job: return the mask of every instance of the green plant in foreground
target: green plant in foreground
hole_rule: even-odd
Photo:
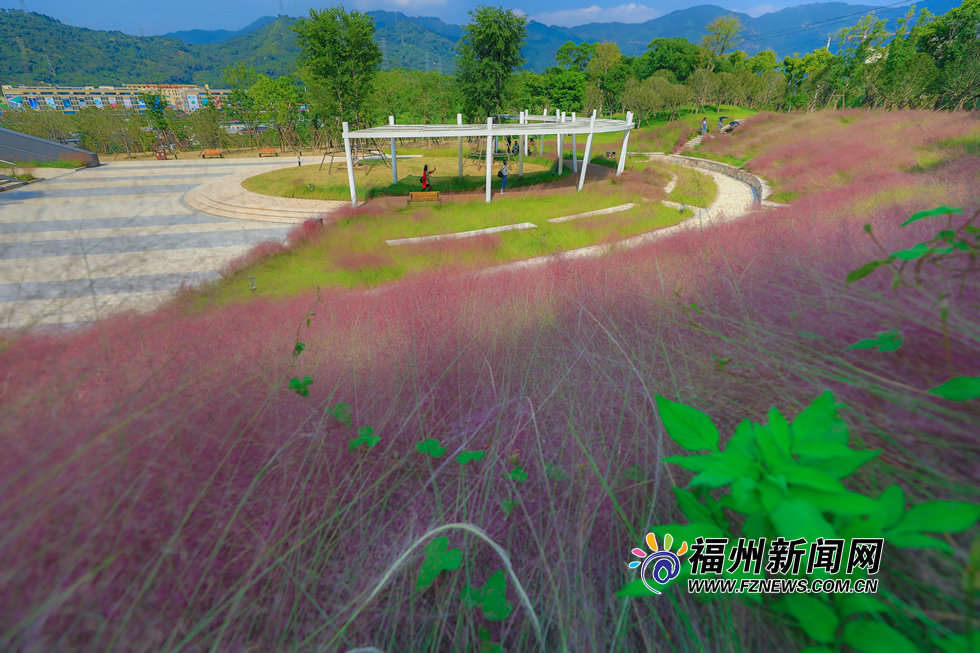
[[[689,454],[664,459],[696,474],[685,489],[673,488],[680,508],[690,523],[658,525],[651,529],[661,539],[670,532],[676,540],[694,542],[699,538],[728,538],[724,559],[733,561],[717,578],[750,579],[749,564],[733,552],[740,537],[765,540],[802,538],[811,543],[819,538],[844,540],[844,551],[848,551],[854,538],[883,538],[886,544],[903,549],[936,549],[951,555],[951,545],[926,533],[959,533],[975,525],[980,517],[980,504],[953,501],[928,501],[906,510],[904,491],[897,485],[888,486],[876,499],[847,489],[841,482],[881,453],[851,448],[848,426],[838,415],[839,405],[827,390],[790,422],[776,408],[770,409],[768,425],[746,420],[740,423],[722,451],[719,431],[706,414],[686,405],[655,396],[658,411],[668,436]],[[903,620],[899,609],[867,594],[828,594],[790,594],[770,607],[795,622],[816,645],[805,648],[806,653],[841,651],[843,645],[861,653],[902,653],[919,650],[895,625]],[[771,575],[814,579],[847,578],[843,564],[836,574],[817,568],[808,573],[766,568]],[[620,591],[619,596],[648,596],[649,592],[638,579]],[[682,571],[666,588],[692,577],[691,565],[682,565]],[[745,592],[736,596],[761,607],[761,595]],[[857,568],[851,578],[868,577],[865,569]],[[719,595],[695,595],[707,601],[718,599]],[[731,520],[726,510],[742,517]],[[939,634],[929,630],[934,640]]]
[[[872,261],[849,273],[845,283],[850,284],[868,276],[881,266],[889,269],[893,275],[893,287],[897,290],[900,286],[915,288],[923,286],[922,269],[928,264],[961,280],[961,289],[968,274],[978,272],[977,260],[980,255],[980,228],[973,224],[980,215],[980,210],[973,214],[966,222],[954,229],[951,216],[963,214],[963,209],[942,206],[934,209],[915,213],[900,226],[906,226],[924,219],[947,216],[947,227],[926,243],[920,243],[912,248],[888,254],[887,259]],[[964,401],[980,398],[980,377],[959,376],[927,391],[952,401]],[[878,351],[892,351],[899,348],[902,342],[896,330],[878,333],[877,339],[860,341],[846,349],[866,349],[877,347]],[[951,348],[947,329],[948,311],[947,293],[939,294],[939,310],[947,357],[952,367]],[[881,251],[888,253],[875,238],[870,223],[863,227]],[[906,267],[914,261],[912,283],[905,278]]]

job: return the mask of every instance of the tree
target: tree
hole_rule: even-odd
[[[752,98],[754,103],[758,108],[762,108],[776,104],[778,100],[785,97],[787,84],[785,76],[781,71],[775,70],[770,70],[761,74],[755,81],[752,91]]]
[[[169,147],[174,139],[170,138],[177,135],[174,129],[175,125],[172,111],[168,113],[168,102],[162,95],[155,93],[140,93],[137,98],[146,105],[146,116],[153,127],[159,135],[162,135]]]
[[[760,74],[768,70],[772,70],[778,67],[777,54],[772,50],[764,50],[745,60],[744,64],[747,69],[753,73]]]
[[[699,113],[709,101],[716,96],[718,83],[714,73],[706,68],[699,68],[688,79],[686,83],[691,92],[694,103],[694,109],[695,113]]]
[[[253,97],[249,95],[250,90],[256,83],[258,76],[254,68],[239,62],[237,66],[225,70],[223,74],[231,92],[224,104],[224,109],[231,118],[242,122],[254,147],[257,147],[257,136],[256,129],[260,121],[260,111]]]
[[[469,116],[476,119],[499,114],[504,105],[505,86],[511,75],[525,63],[522,51],[527,35],[527,17],[518,15],[501,7],[489,7],[481,5],[469,12],[472,21],[463,28],[465,33],[457,45],[458,56],[456,77],[459,90]]]
[[[584,73],[592,56],[594,56],[596,51],[596,44],[592,43],[586,43],[576,44],[572,41],[568,41],[557,50],[556,57],[556,62],[567,70]]]
[[[701,46],[711,57],[712,62],[723,57],[730,48],[735,48],[741,42],[740,35],[742,31],[742,25],[739,19],[733,15],[717,17],[706,26],[706,34],[702,37]]]
[[[626,80],[632,76],[632,71],[615,43],[604,42],[597,45],[595,54],[590,61],[586,70],[586,77],[589,83],[597,88],[601,94],[600,107],[596,110],[601,113],[604,108],[611,112],[616,108],[625,88]]]
[[[209,104],[191,113],[188,119],[188,125],[191,137],[204,149],[218,149],[224,147],[228,140],[228,135],[220,124],[219,110],[212,104]]]
[[[295,144],[296,133],[295,126],[302,98],[301,92],[291,77],[283,76],[276,80],[264,75],[260,74],[254,86],[250,90],[250,94],[254,99],[258,108],[264,112],[267,121],[274,125],[279,135],[281,149],[285,151],[285,143],[287,136]]]
[[[83,146],[87,149],[108,154],[125,151],[131,159],[132,152],[142,149],[142,128],[146,123],[145,118],[137,113],[111,106],[102,108],[90,107],[82,110],[75,116],[77,128],[82,137]]]
[[[651,76],[657,70],[669,70],[675,75],[677,80],[684,81],[693,71],[696,67],[700,50],[697,45],[680,36],[672,38],[656,38],[648,46],[648,50],[635,61],[634,68],[637,76],[641,80]]]
[[[374,39],[375,29],[373,19],[368,15],[355,11],[347,12],[342,5],[321,10],[311,9],[309,18],[300,18],[291,28],[297,35],[297,44],[301,50],[298,59],[299,66],[307,73],[307,78],[319,82],[322,89],[331,95],[341,121],[359,123],[366,100],[370,97],[378,65],[382,60],[382,54]]]
[[[547,93],[552,106],[568,112],[577,112],[582,111],[586,84],[586,78],[584,74],[575,70],[569,70],[550,76]]]
[[[641,82],[634,77],[627,80],[622,102],[625,109],[632,111],[637,121],[637,125],[641,126],[646,119],[660,111],[664,103],[664,97],[660,91],[661,85],[668,84],[661,78],[655,78],[651,77]]]

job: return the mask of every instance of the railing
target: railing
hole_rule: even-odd
[[[0,179],[16,182],[21,181],[16,178],[15,168],[19,166],[14,162],[4,160],[0,160],[0,164],[2,164],[6,167],[10,167],[11,171],[11,176],[0,175]]]

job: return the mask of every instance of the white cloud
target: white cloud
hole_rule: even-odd
[[[760,4],[748,9],[743,10],[741,9],[731,9],[734,11],[747,14],[754,18],[758,18],[760,16],[777,10],[777,7],[771,4]]]
[[[446,5],[446,0],[355,0],[352,4],[357,9],[363,12],[377,10],[381,10],[400,11],[411,16],[417,16],[424,15],[409,9],[442,6]]]
[[[520,9],[513,9],[511,10],[513,14],[519,17],[523,16],[527,16],[527,13]]]
[[[595,5],[582,9],[562,10],[546,13],[542,13],[531,16],[532,19],[547,25],[554,26],[571,27],[595,22],[604,23],[612,22],[633,23],[641,23],[658,17],[663,13],[648,6],[633,3],[604,8]]]

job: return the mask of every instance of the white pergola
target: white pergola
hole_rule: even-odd
[[[589,118],[557,112],[553,115],[531,115],[525,111],[518,115],[516,124],[494,124],[492,118],[487,118],[486,124],[463,124],[462,114],[457,114],[457,124],[419,125],[396,125],[393,117],[389,117],[389,125],[351,131],[347,122],[343,122],[343,135],[352,206],[357,207],[357,194],[355,185],[351,143],[353,139],[390,139],[393,183],[398,183],[396,141],[400,138],[458,138],[458,176],[463,177],[463,137],[487,138],[486,157],[486,203],[491,201],[492,164],[494,151],[493,138],[510,136],[520,138],[518,176],[522,176],[524,156],[528,153],[528,139],[533,136],[541,137],[540,152],[543,153],[543,137],[555,135],[558,151],[558,173],[562,173],[564,162],[563,137],[572,136],[572,158],[573,172],[579,173],[578,190],[583,190],[587,165],[591,157],[593,134],[601,133],[625,132],[616,173],[620,175],[624,168],[630,131],[635,127],[632,114],[628,112],[625,120],[597,119],[595,110]],[[578,171],[576,135],[587,136],[583,165]]]

